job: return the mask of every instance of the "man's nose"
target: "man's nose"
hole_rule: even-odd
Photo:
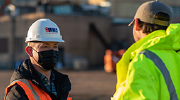
[[[49,48],[50,50],[54,49],[53,46],[50,46]]]

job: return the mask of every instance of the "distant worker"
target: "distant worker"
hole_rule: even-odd
[[[162,3],[158,1],[149,1],[142,4],[138,9],[134,17],[134,19],[129,25],[129,26],[134,23],[133,30],[133,35],[136,43],[135,43],[130,47],[128,49],[124,54],[121,60],[117,64],[117,80],[116,91],[114,95],[110,100],[180,100],[180,60],[180,24],[170,24],[172,20],[172,13],[169,7]]]
[[[26,47],[26,52],[29,56],[30,59],[25,60],[14,72],[10,80],[11,84],[6,88],[5,92],[5,96],[4,100],[70,100],[72,99],[68,96],[70,89],[71,91],[71,84],[69,79],[68,76],[60,73],[54,69],[55,65],[58,60],[59,56],[58,45],[59,42],[64,42],[60,33],[60,31],[57,25],[49,19],[39,19],[30,26],[26,39],[27,46]]]

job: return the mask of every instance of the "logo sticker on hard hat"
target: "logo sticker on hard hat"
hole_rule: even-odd
[[[45,27],[46,33],[47,34],[58,34],[58,29],[56,28],[51,28]]]

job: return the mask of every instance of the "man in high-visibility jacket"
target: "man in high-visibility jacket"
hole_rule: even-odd
[[[59,58],[58,43],[60,42],[64,42],[60,33],[60,31],[57,25],[49,19],[39,19],[30,26],[26,39],[27,46],[26,47],[26,51],[29,56],[30,59],[25,60],[14,72],[10,80],[11,84],[6,88],[4,100],[70,100],[72,99],[68,96],[71,89],[71,84],[69,79],[67,75],[62,74],[54,69],[54,67]]]
[[[158,1],[149,1],[144,3],[139,7],[133,20],[130,24],[134,23],[133,30],[133,35],[136,42],[130,47],[128,49],[124,54],[121,60],[117,64],[116,69],[117,67],[117,80],[116,91],[111,99],[112,100],[170,100],[180,100],[180,79],[179,81],[180,73],[180,24],[170,24],[172,19],[172,14],[170,9],[164,4]]]

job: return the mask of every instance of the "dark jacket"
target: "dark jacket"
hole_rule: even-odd
[[[71,89],[71,84],[69,79],[68,76],[60,73],[54,69],[52,71],[55,75],[55,79],[54,83],[56,88],[57,94],[57,98],[54,94],[47,90],[47,89],[44,85],[40,80],[40,77],[32,65],[29,59],[27,60],[26,60],[16,69],[12,75],[10,82],[10,83],[14,81],[14,80],[23,79],[27,79],[31,80],[33,84],[37,85],[39,87],[47,93],[49,94],[52,99],[53,100],[67,100],[67,95],[68,97],[69,92]],[[20,86],[16,84],[17,85],[12,86],[6,97],[6,100],[28,100],[27,96],[24,91]]]

